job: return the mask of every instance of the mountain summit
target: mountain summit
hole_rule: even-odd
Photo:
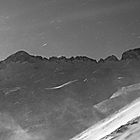
[[[113,62],[118,61],[119,61],[117,57],[114,55],[112,55],[110,56],[104,59],[106,60],[103,61],[115,61]]]
[[[19,51],[14,54],[8,57],[5,61],[8,62],[19,62],[30,61],[32,57],[32,56],[27,53],[28,52],[23,51]]]

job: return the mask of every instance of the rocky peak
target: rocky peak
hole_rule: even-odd
[[[72,62],[77,63],[85,63],[83,62],[89,63],[87,62],[91,63],[89,62],[93,63],[97,63],[96,60],[89,58],[85,56],[79,56],[73,57],[73,56],[69,58],[68,58],[64,56],[59,57],[53,56],[48,59],[50,63],[51,62],[61,62],[59,63],[64,62],[72,63],[70,62],[74,63]]]
[[[104,59],[102,58],[98,61],[99,65],[100,63],[104,63]]]
[[[87,62],[92,63],[90,62],[94,63],[97,63],[96,60],[89,58],[85,56],[79,56],[68,58],[64,56],[59,57],[53,56],[48,59],[46,58],[44,58],[40,56],[35,56],[31,55],[24,51],[19,51],[11,55],[4,60],[5,63],[16,62],[21,62],[19,63],[25,62],[34,63],[38,61],[42,61],[57,62],[55,63],[61,62],[59,63],[63,62],[67,62],[72,63],[70,62],[82,63],[80,62],[84,63],[82,62],[89,63]]]
[[[85,56],[76,56],[74,59],[75,62],[84,62],[89,63],[87,62],[91,63],[89,62],[96,63],[97,63],[97,61],[93,59],[89,58]]]
[[[15,62],[21,62],[30,61],[28,62],[32,61],[33,57],[34,56],[29,55],[27,52],[23,51],[19,51],[14,54],[8,57],[5,61],[6,63]]]
[[[108,57],[104,60],[107,61],[116,61],[114,62],[119,61],[118,58],[114,55],[112,55]]]
[[[34,63],[39,61],[40,63],[40,61],[57,62],[63,62],[72,63],[70,62],[79,63],[93,63],[91,64],[96,63],[94,64],[99,63],[97,64],[101,63],[110,62],[115,62],[119,61],[117,57],[114,55],[112,55],[104,59],[101,58],[98,62],[96,60],[89,58],[85,56],[79,56],[68,58],[64,57],[66,56],[56,57],[54,56],[49,58],[49,59],[41,57],[42,56],[35,56],[31,55],[24,51],[20,51],[16,52],[17,53],[10,55],[12,56],[6,57],[8,58],[4,60],[4,63],[17,62],[21,62],[19,63],[25,62]],[[121,60],[134,59],[135,59],[139,60],[140,58],[140,48],[135,48],[137,49],[132,49],[127,51],[122,54],[122,56]]]
[[[140,59],[140,48],[135,48],[137,49],[132,49],[127,51],[122,54],[122,59],[121,57],[122,60],[135,59]]]

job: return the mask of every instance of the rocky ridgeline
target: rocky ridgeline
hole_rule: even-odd
[[[97,62],[95,59],[89,58],[85,56],[79,56],[67,58],[64,56],[58,57],[52,56],[54,57],[47,58],[39,56],[35,56],[31,55],[24,51],[19,51],[14,54],[13,54],[4,60],[5,63],[16,62],[23,62],[28,61],[26,62],[34,63],[38,61],[55,62],[59,63],[60,62],[66,62],[64,63],[73,62],[84,62],[97,63],[114,62],[125,60],[129,60],[134,59],[139,60],[140,58],[140,48],[135,48],[137,49],[129,50],[127,51],[122,54],[122,58],[120,60],[114,55],[108,56],[107,58],[103,59],[102,58]]]

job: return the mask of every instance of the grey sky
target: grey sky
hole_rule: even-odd
[[[119,57],[124,50],[131,48],[139,47],[140,41],[140,1],[138,0],[0,0],[0,59],[3,59],[9,55],[19,50],[25,50],[32,54],[42,55],[47,57],[57,55],[55,56],[66,55],[64,56],[86,55],[90,57],[98,59],[101,57],[105,57],[112,54],[116,54]]]

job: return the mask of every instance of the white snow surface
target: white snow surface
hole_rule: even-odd
[[[44,89],[49,90],[59,89],[70,84],[75,82],[79,80],[72,80],[74,81],[70,81],[65,83],[58,86],[47,88]]]
[[[126,106],[119,111],[105,119],[94,125],[85,131],[73,138],[70,140],[100,140],[111,133],[117,129],[121,126],[124,125],[133,119],[140,116],[140,98],[137,99],[130,104]]]

